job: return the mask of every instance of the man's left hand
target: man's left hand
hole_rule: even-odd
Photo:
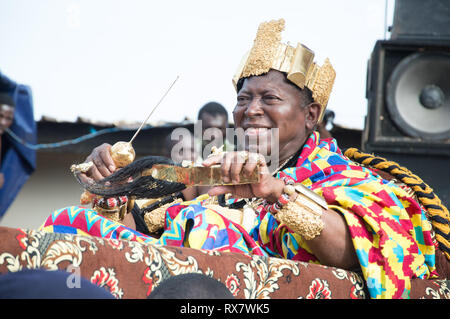
[[[244,152],[229,152],[219,155],[211,156],[202,163],[207,167],[219,164],[221,165],[223,180],[226,183],[231,183],[235,184],[239,183],[239,175],[243,174],[248,177],[253,171],[259,167],[260,171],[260,183],[234,185],[216,186],[210,189],[208,195],[215,196],[228,193],[240,198],[251,198],[256,197],[265,199],[272,203],[275,202],[282,193],[284,186],[284,182],[276,178],[271,175],[267,165],[265,159],[261,154]]]

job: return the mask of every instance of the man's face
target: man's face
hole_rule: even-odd
[[[259,153],[270,154],[272,150],[270,149],[274,142],[278,142],[280,157],[284,153],[286,154],[298,149],[306,140],[310,124],[307,125],[307,108],[303,106],[301,92],[291,84],[287,83],[284,74],[278,71],[271,70],[266,75],[251,77],[245,80],[242,87],[237,96],[237,104],[233,112],[234,118],[235,126],[244,130],[246,138],[256,140]],[[278,141],[272,141],[271,130],[278,127]]]
[[[4,104],[0,104],[0,134],[3,134],[7,128],[8,128],[12,125],[14,117],[14,107]]]
[[[228,127],[227,118],[225,115],[212,115],[208,113],[203,113],[200,119],[202,122],[202,136],[205,137],[205,131],[208,130],[206,133],[207,137],[212,137],[211,141],[212,140],[224,141],[226,137],[226,128]],[[211,142],[208,140],[204,140],[205,145]],[[219,147],[222,145],[216,145]]]

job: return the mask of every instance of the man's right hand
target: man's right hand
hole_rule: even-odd
[[[110,175],[116,171],[116,167],[110,153],[111,145],[106,143],[105,143],[93,149],[92,153],[86,158],[85,162],[92,161],[94,165],[90,168],[88,172],[85,173],[86,177],[94,179],[96,182]]]

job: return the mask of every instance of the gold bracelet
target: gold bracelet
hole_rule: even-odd
[[[324,224],[321,218],[324,210],[327,209],[327,205],[324,199],[301,184],[294,185],[286,185],[284,192],[289,195],[291,195],[296,192],[297,196],[294,202],[290,201],[285,205],[281,209],[276,215],[277,219],[293,231],[301,235],[307,240],[311,240],[320,234],[324,227]]]

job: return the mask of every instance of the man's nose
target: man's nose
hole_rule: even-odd
[[[246,109],[246,115],[252,117],[250,116],[255,116],[264,114],[264,112],[261,103],[261,99],[259,98],[253,98],[249,103]]]

